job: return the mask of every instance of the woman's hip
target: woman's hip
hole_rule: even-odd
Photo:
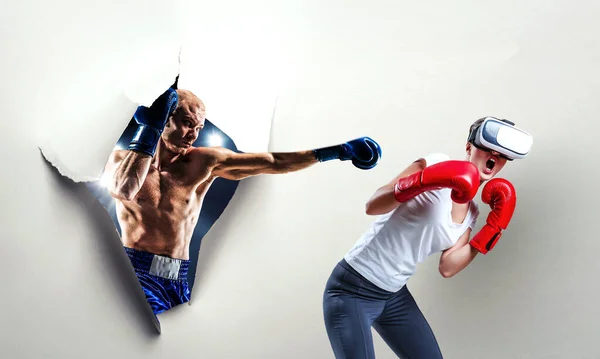
[[[382,289],[371,282],[357,271],[344,259],[341,259],[333,269],[327,281],[325,288],[325,295],[350,295],[366,299],[386,301],[396,294]]]

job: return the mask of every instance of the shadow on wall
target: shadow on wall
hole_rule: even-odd
[[[76,183],[68,177],[63,175],[41,153],[43,158],[52,174],[59,190],[63,193],[65,198],[75,201],[82,207],[82,211],[86,213],[93,231],[98,233],[98,237],[103,239],[96,244],[96,249],[93,253],[98,261],[97,265],[107,272],[117,293],[128,298],[124,301],[126,306],[131,308],[135,318],[139,321],[140,326],[149,337],[157,336],[161,332],[160,324],[149,307],[138,280],[132,269],[131,264],[123,249],[105,210],[88,189],[85,183]]]

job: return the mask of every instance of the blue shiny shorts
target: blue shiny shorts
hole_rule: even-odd
[[[189,260],[176,259],[124,247],[144,292],[148,302],[152,308],[154,314],[158,314],[190,300],[190,292],[187,275],[188,274]]]

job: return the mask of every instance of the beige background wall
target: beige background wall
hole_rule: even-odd
[[[462,159],[468,124],[481,116],[494,115],[510,119],[536,136],[531,157],[509,164],[502,174],[516,185],[519,200],[514,219],[496,248],[453,279],[443,279],[437,272],[437,256],[423,264],[409,285],[436,334],[447,359],[503,359],[598,358],[597,339],[599,310],[597,210],[597,127],[600,46],[597,41],[599,5],[592,1],[450,1],[287,1],[199,3],[178,1],[170,8],[156,1],[61,2],[5,1],[0,9],[2,98],[0,127],[2,171],[0,231],[0,269],[2,276],[0,349],[4,358],[333,358],[323,325],[321,306],[323,286],[332,268],[372,220],[363,213],[364,204],[373,191],[417,157],[434,150]],[[54,146],[75,172],[93,175],[127,121],[122,115],[136,106],[123,94],[122,82],[138,55],[153,46],[178,49],[180,44],[197,55],[206,45],[206,63],[190,61],[182,71],[182,87],[188,70],[190,86],[227,114],[228,92],[224,86],[211,96],[211,87],[202,81],[201,66],[226,76],[229,68],[237,68],[239,77],[229,76],[226,83],[237,89],[230,105],[236,109],[246,90],[263,106],[261,129],[231,136],[238,142],[274,151],[290,151],[337,143],[367,134],[383,146],[383,160],[376,169],[363,173],[347,163],[331,162],[289,175],[257,177],[244,181],[219,222],[204,239],[193,303],[161,315],[162,336],[154,336],[136,293],[126,289],[133,279],[123,255],[119,266],[105,256],[120,257],[119,242],[112,223],[83,187],[62,179],[46,166],[36,147],[55,132]],[[273,81],[269,86],[253,87],[252,64],[268,64],[257,70]],[[160,87],[174,71],[168,55],[152,86]],[[375,335],[378,358],[395,358]],[[279,96],[271,129],[270,124],[273,95]],[[211,85],[217,87],[219,77],[213,75]],[[226,61],[217,60],[227,50]]]

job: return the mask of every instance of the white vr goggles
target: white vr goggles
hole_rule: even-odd
[[[469,135],[468,142],[472,143],[475,147],[485,150],[497,151],[502,156],[511,161],[515,159],[521,159],[527,156],[531,149],[533,141],[533,137],[528,133],[514,126],[513,122],[503,119],[499,119],[492,117],[486,117],[481,124],[473,129]]]

